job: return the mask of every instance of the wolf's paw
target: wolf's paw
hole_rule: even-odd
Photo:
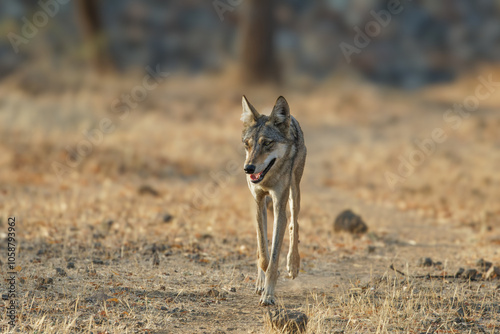
[[[261,306],[270,306],[275,304],[275,300],[274,296],[264,293],[263,295],[262,293],[259,304]]]
[[[289,276],[293,279],[295,279],[298,275],[300,267],[300,257],[298,253],[299,252],[292,252],[288,254],[287,261],[287,269]]]
[[[256,282],[255,289],[256,294],[257,294],[261,295],[264,289],[265,283],[265,275],[264,271],[259,268]]]

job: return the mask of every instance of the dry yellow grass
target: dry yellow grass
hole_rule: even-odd
[[[406,155],[415,149],[413,138],[426,138],[435,127],[444,127],[442,116],[451,103],[467,97],[475,79],[464,79],[452,87],[434,87],[435,92],[400,93],[346,78],[316,86],[286,89],[266,88],[247,90],[219,79],[171,77],[122,121],[109,111],[113,100],[133,88],[137,81],[87,76],[77,86],[63,80],[58,86],[48,77],[42,93],[35,95],[16,83],[16,76],[0,88],[0,233],[6,232],[6,217],[16,216],[19,242],[18,309],[17,330],[26,333],[262,333],[270,331],[253,290],[255,275],[255,233],[251,198],[240,167],[244,157],[240,143],[240,95],[246,93],[258,109],[270,108],[277,95],[285,95],[304,130],[309,154],[302,185],[303,203],[300,218],[302,271],[295,281],[280,277],[277,289],[279,307],[299,310],[309,315],[308,333],[500,333],[499,280],[432,279],[403,277],[388,268],[392,264],[410,276],[454,274],[459,267],[472,268],[479,257],[500,265],[498,246],[500,177],[496,169],[500,162],[497,130],[500,123],[496,95],[461,125],[405,182],[391,191],[383,174],[398,169],[398,155]],[[66,146],[75,147],[84,137],[82,131],[96,128],[104,117],[112,119],[116,128],[59,181],[51,163],[66,161]],[[334,216],[348,207],[362,215],[371,232],[361,238],[332,234]],[[443,265],[424,269],[416,266],[420,257],[431,257]],[[2,311],[0,327],[8,322]],[[161,263],[154,267],[155,251]]]

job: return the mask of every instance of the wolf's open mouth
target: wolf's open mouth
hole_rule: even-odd
[[[258,183],[263,180],[263,179],[266,174],[271,168],[275,162],[276,160],[276,158],[274,158],[269,164],[262,172],[254,174],[250,174],[250,179],[252,183]]]

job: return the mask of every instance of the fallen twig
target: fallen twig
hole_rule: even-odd
[[[403,272],[395,268],[393,264],[392,264],[388,267],[403,276],[411,278],[417,278],[436,279],[443,279],[458,278],[453,275],[429,275],[431,274],[423,275],[417,275],[415,276],[407,275]]]

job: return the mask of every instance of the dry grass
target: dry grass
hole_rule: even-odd
[[[41,93],[27,92],[16,76],[0,88],[0,233],[5,232],[7,216],[16,216],[19,242],[18,327],[10,332],[50,333],[260,333],[269,331],[253,288],[255,277],[255,230],[249,192],[239,168],[243,159],[240,142],[240,94],[245,93],[257,108],[270,108],[277,94],[285,94],[303,127],[309,155],[302,185],[303,201],[300,220],[302,272],[294,282],[281,276],[278,286],[279,307],[299,310],[309,315],[308,333],[500,333],[499,280],[432,279],[403,277],[387,269],[392,264],[410,275],[453,275],[459,267],[472,268],[480,257],[500,265],[498,249],[500,175],[495,171],[500,162],[497,131],[500,119],[496,110],[500,103],[495,95],[456,131],[450,131],[448,140],[394,192],[386,184],[384,171],[397,169],[397,156],[411,152],[414,137],[424,138],[436,127],[443,126],[442,115],[451,103],[467,97],[475,79],[464,79],[453,87],[435,87],[433,92],[398,93],[343,78],[315,87],[291,88],[284,92],[274,88],[247,90],[222,80],[171,78],[121,121],[108,110],[112,101],[135,85],[136,81],[89,77],[76,84],[56,84],[48,76]],[[74,146],[83,138],[82,131],[96,127],[104,116],[115,121],[116,129],[59,182],[52,168],[52,161],[65,162],[67,145]],[[333,217],[347,207],[362,215],[369,227],[369,234],[359,238],[332,233]],[[418,258],[426,256],[442,262],[442,267],[417,268]],[[4,313],[0,314],[0,327],[8,323]],[[152,265],[156,254],[160,264]]]

